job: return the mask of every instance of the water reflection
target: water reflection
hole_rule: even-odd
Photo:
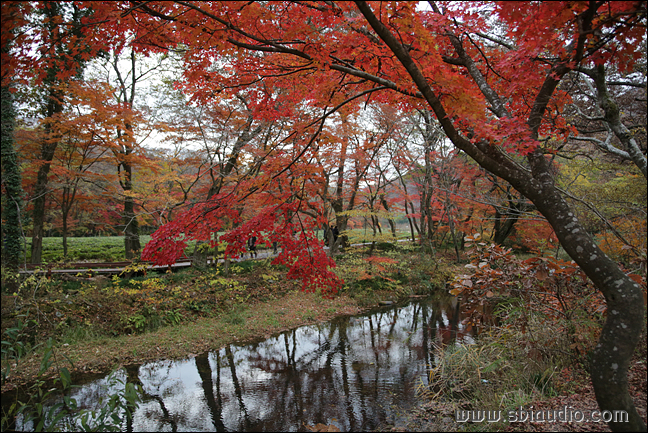
[[[415,301],[406,306],[380,310],[366,315],[340,318],[328,323],[301,327],[252,344],[233,345],[183,361],[160,361],[127,368],[121,372],[124,379],[142,385],[145,395],[128,430],[137,431],[303,431],[307,425],[334,424],[343,431],[370,430],[394,416],[396,407],[402,407],[414,401],[416,386],[426,378],[426,366],[432,365],[432,342],[448,343],[458,335],[464,339],[470,339],[460,321],[459,307],[455,302]],[[106,384],[104,380],[85,385],[74,395],[80,405],[91,406],[97,401],[99,390]]]

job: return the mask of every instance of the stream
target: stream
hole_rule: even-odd
[[[304,431],[317,424],[334,425],[342,431],[368,431],[387,423],[394,423],[403,411],[416,402],[417,387],[427,384],[427,367],[433,363],[433,343],[448,344],[455,339],[471,343],[472,339],[460,322],[459,306],[454,298],[443,302],[429,298],[414,300],[404,305],[380,308],[358,316],[339,317],[327,323],[304,326],[259,341],[231,344],[221,349],[178,361],[163,360],[127,367],[116,373],[119,379],[141,385],[144,391],[143,399],[128,430],[137,431]],[[113,386],[104,377],[90,381],[75,389],[73,395],[80,407],[96,407],[101,396]]]

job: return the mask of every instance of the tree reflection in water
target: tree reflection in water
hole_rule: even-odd
[[[396,409],[414,402],[416,386],[427,379],[426,370],[433,361],[432,343],[449,344],[458,334],[468,340],[456,302],[432,300],[417,301],[403,307],[383,309],[359,316],[337,318],[331,322],[294,329],[265,340],[244,345],[233,345],[183,361],[161,361],[126,368],[127,381],[141,384],[145,392],[141,406],[137,411],[131,428],[136,431],[303,431],[307,425],[334,424],[343,431],[370,430],[398,415]],[[92,383],[79,390],[76,396],[83,405],[98,397]]]

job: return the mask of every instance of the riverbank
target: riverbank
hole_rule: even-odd
[[[422,392],[417,405],[402,412],[395,422],[383,424],[377,431],[416,432],[441,431],[562,432],[604,432],[611,431],[606,422],[582,421],[577,421],[581,415],[587,417],[600,413],[590,376],[584,363],[567,362],[556,359],[556,364],[564,367],[554,371],[542,385],[542,389],[531,389],[525,386],[526,379],[522,373],[512,376],[504,370],[497,375],[506,388],[502,390],[495,385],[491,376],[485,371],[483,385],[492,395],[488,397],[472,392],[455,392],[449,389],[430,398]],[[628,376],[628,390],[639,415],[646,423],[648,418],[648,381],[646,328],[631,360]],[[492,421],[472,422],[456,422],[463,416],[471,416],[470,411],[489,411]],[[485,353],[491,342],[478,339],[471,349],[477,353]],[[467,377],[473,375],[474,371],[460,371],[460,376]],[[556,420],[555,414],[562,411],[567,418]],[[528,420],[532,412],[537,416],[537,420]],[[518,401],[514,405],[508,396],[514,396]],[[525,371],[533,364],[526,364]],[[444,363],[438,357],[437,363]],[[497,401],[493,404],[493,394]]]
[[[72,374],[105,373],[122,365],[137,364],[158,359],[179,359],[217,349],[233,342],[263,337],[302,325],[327,321],[336,316],[357,314],[384,301],[395,303],[413,296],[427,295],[444,286],[450,275],[438,262],[422,255],[404,255],[390,262],[373,264],[358,254],[348,254],[339,262],[337,270],[347,283],[341,293],[329,299],[318,293],[305,293],[297,281],[286,279],[286,270],[265,260],[241,262],[231,266],[227,276],[222,267],[194,268],[174,273],[144,275],[135,268],[133,277],[127,279],[84,276],[50,279],[44,276],[26,278],[15,293],[2,292],[2,324],[3,340],[7,340],[15,351],[3,357],[3,372],[7,366],[5,358],[9,359],[9,374],[2,386],[2,392],[33,383],[39,371],[45,342],[52,337],[56,363],[59,367],[67,367]],[[51,378],[56,374],[54,365],[47,374]]]
[[[108,337],[55,345],[55,352],[59,366],[66,367],[71,371],[73,380],[75,374],[96,373],[106,373],[123,365],[138,364],[159,359],[175,360],[191,357],[204,352],[218,349],[230,343],[266,338],[273,334],[308,324],[326,322],[337,316],[358,314],[377,305],[363,305],[356,299],[343,295],[327,300],[316,294],[294,290],[276,298],[251,304],[245,308],[240,308],[234,313],[214,317],[200,318],[190,323],[163,327],[155,331],[114,337]],[[39,350],[13,363],[11,374],[2,390],[4,392],[33,382],[39,370],[42,354]],[[53,366],[47,374],[48,378],[54,377],[56,373]]]
[[[17,293],[2,293],[3,333],[20,328],[14,343],[20,343],[27,354],[10,360],[10,373],[3,385],[3,393],[17,388],[24,390],[34,381],[41,365],[42,348],[31,351],[29,347],[55,337],[54,350],[56,365],[70,369],[73,384],[76,377],[90,373],[104,374],[119,367],[163,359],[174,360],[190,358],[238,342],[262,340],[282,331],[308,324],[327,322],[337,316],[354,315],[383,304],[394,304],[432,293],[448,296],[445,283],[457,269],[421,255],[403,254],[396,258],[395,254],[379,260],[350,254],[339,261],[339,272],[347,283],[340,294],[328,300],[319,294],[302,292],[298,284],[285,278],[285,269],[271,266],[267,261],[245,262],[235,265],[227,277],[219,269],[197,269],[161,275],[140,275],[129,279],[86,277],[64,280],[33,279],[25,281]],[[438,376],[439,387],[433,392],[422,390],[418,406],[407,410],[393,423],[384,425],[380,431],[455,431],[459,427],[477,431],[484,426],[455,423],[456,409],[474,410],[483,407],[476,384],[490,384],[483,388],[492,396],[514,396],[517,400],[506,401],[506,408],[513,403],[526,407],[553,409],[569,405],[580,410],[596,410],[597,406],[582,362],[586,351],[579,352],[569,349],[570,340],[557,341],[556,336],[573,337],[559,322],[548,322],[534,311],[527,311],[521,328],[503,328],[489,337],[461,350],[460,355],[441,347],[434,357],[438,366],[442,358],[454,362]],[[633,361],[630,376],[631,393],[642,416],[646,414],[646,347],[645,338]],[[501,431],[544,431],[565,428],[571,431],[607,431],[604,424],[567,425],[504,423],[486,426]],[[461,397],[436,394],[439,389],[451,391]],[[584,351],[595,340],[583,338]],[[45,377],[54,377],[57,373],[53,366]],[[533,357],[543,364],[526,364]],[[594,333],[598,325],[592,321],[589,325]],[[526,339],[528,343],[524,347],[517,343]],[[527,340],[533,330],[533,341]]]
[[[387,432],[426,432],[437,431],[441,432],[464,431],[541,432],[607,432],[611,431],[605,422],[551,422],[547,421],[506,423],[501,422],[496,425],[488,422],[476,423],[456,423],[456,410],[466,410],[468,402],[452,401],[423,400],[415,407],[403,412],[397,423],[384,425],[376,431]],[[570,390],[561,395],[531,402],[522,408],[528,411],[543,411],[547,413],[567,409],[587,413],[591,413],[599,409],[588,372],[582,369],[562,379],[570,382]],[[629,391],[639,414],[646,423],[647,417],[647,375],[645,345],[644,341],[644,349],[638,351],[632,360],[628,378]],[[504,419],[509,415],[508,411],[502,411],[501,418]]]

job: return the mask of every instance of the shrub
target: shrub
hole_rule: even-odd
[[[546,325],[539,315],[531,319],[531,327],[524,330],[514,327],[495,327],[477,337],[474,344],[456,344],[443,347],[436,345],[434,353],[434,363],[428,374],[428,384],[419,384],[418,393],[423,397],[435,400],[443,399],[457,402],[463,409],[496,410],[509,411],[544,398],[558,395],[557,385],[554,376],[563,366],[565,360],[548,354],[552,350],[564,351],[567,347],[565,340],[555,340],[555,329]],[[530,333],[538,343],[547,345],[548,351],[544,353],[536,352],[535,348],[525,343]]]
[[[485,305],[501,304],[503,301],[516,308],[499,308],[499,318],[523,327],[529,325],[530,318],[534,315],[540,315],[546,323],[556,324],[556,331],[567,336],[571,342],[569,346],[576,356],[582,356],[592,349],[599,333],[606,307],[604,298],[575,263],[563,261],[552,257],[534,257],[524,260],[517,259],[510,250],[493,244],[489,245],[479,241],[479,236],[469,237],[471,263],[465,266],[473,273],[456,275],[452,283],[451,295],[462,295],[466,313],[470,315],[469,321],[474,324],[484,319]]]
[[[3,432],[10,429],[40,431],[60,430],[65,431],[119,431],[123,430],[137,408],[140,401],[140,396],[143,392],[140,386],[129,383],[117,377],[117,371],[110,374],[108,381],[108,389],[122,388],[117,391],[108,392],[99,402],[96,410],[79,408],[75,399],[68,396],[73,386],[69,370],[64,367],[59,367],[53,345],[53,340],[49,338],[43,353],[37,378],[34,384],[29,387],[26,401],[15,400],[3,414],[0,423]],[[25,326],[19,326],[17,330],[6,330],[2,345],[2,386],[10,373],[9,367],[11,363],[24,355],[20,338],[20,330]],[[45,377],[52,367],[56,370],[57,374],[52,384],[46,381]]]

